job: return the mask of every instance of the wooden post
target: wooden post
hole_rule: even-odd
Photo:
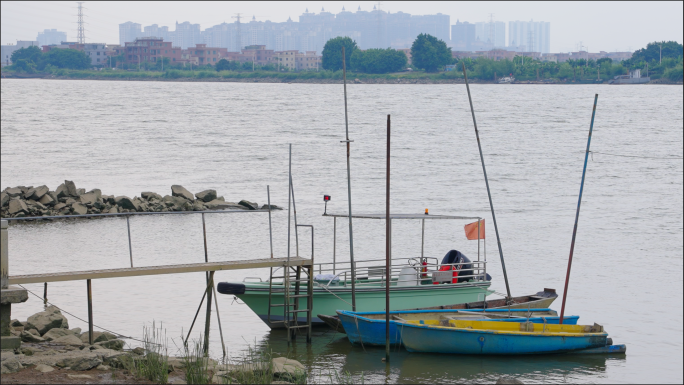
[[[89,344],[93,346],[93,326],[92,303],[92,290],[91,279],[87,279],[87,293],[88,315],[88,323],[89,327],[88,336]]]
[[[214,271],[210,271],[209,274],[207,292],[207,308],[205,325],[204,342],[204,347],[203,345],[204,352],[204,356],[208,358],[209,338],[210,329],[211,311],[211,305],[213,289],[213,283]]]
[[[385,356],[386,363],[389,363],[390,357],[390,295],[391,273],[391,261],[390,257],[391,237],[390,200],[390,123],[390,115],[387,115],[387,142],[386,189],[386,272],[385,289],[386,301],[385,305],[386,309],[385,313],[386,329],[386,358]]]

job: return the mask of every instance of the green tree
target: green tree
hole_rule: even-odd
[[[328,40],[325,45],[322,52],[322,67],[326,70],[336,71],[342,69],[342,47],[345,47],[345,60],[347,68],[351,68],[351,59],[352,55],[358,48],[356,42],[348,37],[339,37]]]
[[[13,64],[14,63],[12,67],[19,72],[34,73],[35,71],[36,66],[34,62],[28,59],[18,59],[15,63],[13,60]]]
[[[224,59],[220,59],[216,64],[215,66],[215,70],[218,72],[228,70],[230,69],[230,64],[228,60]]]
[[[678,43],[675,41],[663,41],[661,42],[654,42],[647,44],[647,46],[634,52],[631,58],[625,62],[625,66],[631,67],[642,61],[647,62],[660,62],[660,57],[661,47],[662,45],[662,58],[680,58],[683,54],[683,45]]]
[[[367,73],[383,74],[398,71],[405,68],[407,63],[407,57],[403,52],[389,48],[387,49],[369,49],[365,51],[357,50],[352,54],[351,61],[351,68],[355,71]]]
[[[423,69],[427,72],[436,72],[441,67],[448,64],[452,61],[452,56],[450,48],[447,47],[445,42],[429,34],[420,34],[413,43],[411,48],[412,62],[417,68]]]
[[[43,54],[41,50],[36,46],[30,46],[28,47],[19,49],[13,52],[10,59],[12,63],[16,63],[18,61],[22,59],[30,61],[36,64],[39,63],[41,58]]]
[[[91,67],[91,59],[82,51],[71,49],[52,49],[44,55],[41,63],[42,67],[40,69],[44,68],[48,64],[58,68],[75,69],[87,69]]]

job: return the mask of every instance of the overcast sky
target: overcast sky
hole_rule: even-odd
[[[493,12],[495,21],[546,21],[551,23],[551,52],[563,52],[576,51],[580,42],[592,52],[637,50],[652,41],[673,40],[682,43],[684,33],[683,20],[683,1],[661,2],[416,2],[381,2],[381,9],[392,12],[400,11],[416,15],[441,13],[450,15],[452,25],[456,20],[473,22],[486,21]],[[316,2],[199,2],[108,2],[85,2],[86,41],[118,44],[118,24],[129,21],[144,25],[156,24],[169,26],[172,31],[176,22],[188,21],[200,24],[202,30],[223,22],[233,22],[232,16],[238,12],[261,21],[284,22],[291,16],[294,22],[308,8],[310,12],[320,12],[323,6],[327,12],[339,13],[344,5],[348,11],[371,10],[378,2],[342,1]],[[35,40],[39,31],[52,28],[66,32],[69,41],[76,41],[77,4],[73,2],[41,2],[1,1],[1,44],[14,43],[18,40]]]

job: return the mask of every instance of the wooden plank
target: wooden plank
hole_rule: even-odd
[[[108,278],[127,277],[152,275],[185,273],[210,271],[229,270],[274,267],[280,267],[286,264],[287,258],[267,258],[261,259],[234,261],[171,265],[127,268],[94,270],[86,271],[66,272],[39,274],[21,275],[9,276],[9,284],[18,284],[52,282]],[[299,257],[294,257],[290,259],[290,266],[304,266],[312,264],[312,260]]]

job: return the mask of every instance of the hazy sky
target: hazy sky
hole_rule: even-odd
[[[580,42],[592,52],[637,50],[652,41],[675,40],[681,43],[684,35],[683,18],[683,2],[446,2],[388,2],[381,2],[381,9],[396,12],[400,11],[412,14],[434,14],[439,12],[450,15],[452,25],[456,20],[474,22],[489,20],[490,12],[496,21],[547,21],[551,23],[551,52],[567,52],[577,50]],[[131,21],[145,25],[156,24],[169,26],[173,31],[175,22],[189,21],[200,24],[202,30],[217,24],[235,21],[230,17],[239,12],[262,21],[284,22],[291,16],[295,22],[307,7],[310,12],[320,12],[323,6],[327,12],[339,13],[344,5],[348,11],[356,11],[359,6],[369,12],[377,2],[344,1],[314,2],[199,2],[104,2],[85,2],[86,41],[118,44],[118,24]],[[18,40],[35,40],[39,31],[52,28],[66,32],[69,42],[76,39],[77,6],[76,2],[41,2],[1,1],[1,44],[14,43]]]

